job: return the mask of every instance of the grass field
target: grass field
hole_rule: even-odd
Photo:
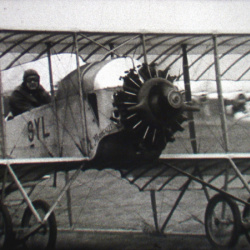
[[[59,230],[74,230],[75,234],[59,233],[59,246],[65,246],[64,240],[69,246],[73,242],[76,247],[82,244],[87,244],[90,249],[109,249],[109,243],[117,247],[110,249],[121,249],[118,247],[122,240],[129,246],[125,249],[138,249],[132,247],[137,245],[139,249],[170,249],[157,247],[167,243],[167,239],[156,237],[151,238],[150,234],[155,232],[149,192],[139,192],[137,188],[121,178],[119,172],[111,170],[98,171],[94,170],[90,170],[80,174],[72,186],[71,191],[73,224],[70,229],[67,207],[67,200],[65,196],[58,205],[55,211]],[[204,237],[200,239],[190,237],[195,235],[204,235],[205,233],[203,222],[204,220],[204,214],[207,202],[203,191],[194,189],[187,191],[174,214],[167,227],[165,233],[172,235],[181,234],[184,238],[181,236],[173,236],[167,245],[173,247],[176,240],[176,249],[193,249],[185,244],[192,245],[193,239],[200,245],[199,249],[210,249],[210,245]],[[44,199],[51,205],[55,200],[60,190],[65,183],[65,178],[64,173],[60,173],[57,177],[57,188],[53,187],[53,177],[38,184],[31,195],[32,200],[37,199]],[[180,191],[174,190],[168,190],[156,193],[159,225],[162,225],[174,203]],[[19,224],[22,216],[22,210],[16,210],[21,207],[18,205],[12,209],[13,220],[16,225]],[[248,244],[243,236],[238,249],[248,249]],[[246,199],[246,194],[241,190],[237,189],[229,191]],[[13,203],[17,198],[17,194],[13,193],[7,200]],[[83,237],[79,239],[79,245],[77,245],[76,240],[77,235]],[[87,230],[88,233],[82,234],[80,230]],[[142,232],[146,236],[138,235],[138,232]],[[97,246],[107,246],[107,248],[97,248]],[[205,247],[201,247],[205,241]],[[244,206],[240,206],[241,211]],[[95,230],[100,232],[95,234]],[[109,233],[105,234],[106,229]],[[189,237],[183,235],[191,235]]]

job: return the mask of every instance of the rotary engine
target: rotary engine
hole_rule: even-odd
[[[126,167],[130,165],[126,162],[148,161],[157,159],[168,142],[174,142],[174,134],[178,131],[183,131],[181,124],[187,119],[183,113],[188,110],[194,110],[191,106],[186,105],[184,98],[184,92],[179,91],[173,84],[174,77],[166,77],[166,72],[156,71],[154,67],[143,65],[138,61],[127,58],[116,58],[116,59],[85,65],[81,67],[81,74],[84,91],[86,96],[87,126],[89,155],[93,163],[98,163],[101,168],[111,164],[113,168],[114,162],[121,167],[121,162]],[[79,96],[77,81],[77,73],[75,70],[63,80],[58,88],[57,101],[71,97],[70,101],[75,105]],[[75,107],[74,111],[77,118],[79,110]]]
[[[186,105],[184,99],[184,92],[181,92],[173,85],[171,76],[166,79],[164,78],[163,72],[156,72],[155,68],[144,65],[137,71],[134,69],[130,69],[123,78],[123,86],[122,90],[115,92],[113,105],[116,109],[116,122],[118,122],[124,126],[134,144],[137,144],[138,152],[142,153],[155,151],[159,155],[168,142],[173,142],[175,132],[184,130],[181,125],[187,119],[183,113],[185,111],[192,111],[197,110],[196,108]]]

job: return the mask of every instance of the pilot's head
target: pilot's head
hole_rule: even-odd
[[[40,82],[40,77],[38,73],[36,73],[38,72],[32,69],[29,69],[25,71],[23,77],[23,83],[24,87],[30,91],[34,91],[38,89]]]

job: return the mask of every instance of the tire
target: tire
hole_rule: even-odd
[[[243,212],[243,222],[248,223],[250,223],[250,206],[246,205],[245,206]],[[244,225],[243,228],[243,232],[244,232],[247,239],[250,244],[250,228],[244,228]],[[248,204],[250,201],[250,197],[248,200]]]
[[[237,244],[241,230],[241,218],[239,210],[237,205],[235,201],[224,195],[218,194],[211,198],[207,206],[205,214],[205,228],[207,237],[211,244],[216,247],[223,248],[233,247]]]
[[[13,241],[13,229],[11,217],[6,206],[0,202],[0,249],[10,249],[12,245]]]
[[[55,247],[57,235],[57,228],[55,216],[54,212],[52,212],[48,219],[44,225],[44,226],[40,228],[38,232],[32,234],[26,239],[24,244],[27,249],[54,249]],[[29,207],[27,207],[24,212],[21,225],[24,228],[29,228],[35,225],[39,226],[39,224],[36,219],[34,215],[32,213]],[[45,201],[41,200],[37,200],[33,202],[33,205],[39,214],[42,220],[44,218],[45,214],[49,211],[50,207]]]

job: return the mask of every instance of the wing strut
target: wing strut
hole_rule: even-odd
[[[141,35],[142,45],[143,48],[144,62],[146,65],[148,72],[150,76],[150,78],[152,78],[151,71],[148,64],[147,56],[146,47],[145,40],[145,36],[143,35]]]
[[[182,45],[183,59],[183,72],[185,88],[185,97],[187,102],[191,102],[192,101],[191,94],[190,79],[189,72],[189,68],[187,54],[187,45],[185,44]],[[197,143],[196,136],[195,126],[193,113],[192,111],[188,111],[188,115],[189,129],[191,144],[193,151],[194,154],[198,153]],[[209,194],[207,189],[205,185],[202,185],[207,200],[209,200]],[[202,180],[203,178],[203,177],[200,171],[199,166],[197,169],[197,174]],[[188,189],[188,185],[187,183],[187,187]]]
[[[55,115],[54,116],[55,121],[56,125],[56,142],[58,146],[58,156],[61,156],[61,148],[59,132],[59,126],[57,112],[56,104],[55,99],[55,93],[53,83],[53,74],[51,56],[51,43],[47,43],[47,50],[48,64],[49,76],[50,84],[50,88],[52,99],[53,111]],[[54,171],[53,178],[53,186],[56,187],[57,183],[57,175],[56,171]]]
[[[2,85],[1,70],[0,68],[0,158],[5,158],[6,155],[5,150],[5,138],[4,134],[5,128],[4,113],[3,100]]]
[[[213,36],[214,50],[214,55],[215,69],[216,79],[218,98],[220,110],[220,114],[222,131],[223,138],[224,144],[224,148],[225,152],[228,152],[229,150],[228,139],[227,126],[226,119],[224,102],[222,94],[221,77],[219,62],[218,49],[217,40],[217,36],[215,35]]]
[[[82,123],[82,128],[84,137],[83,140],[84,146],[83,151],[85,155],[83,156],[89,156],[88,147],[88,142],[87,135],[88,137],[87,130],[86,114],[85,101],[85,93],[83,89],[83,87],[81,83],[81,76],[79,58],[79,51],[77,38],[77,34],[76,33],[74,37],[75,45],[76,60],[77,68],[78,82],[79,86],[80,102],[81,117]]]
[[[224,102],[222,94],[221,77],[219,61],[218,48],[217,40],[217,36],[215,35],[213,35],[214,51],[214,62],[215,66],[216,82],[217,87],[218,99],[220,111],[220,115],[222,132],[223,139],[224,145],[224,149],[226,153],[229,151],[229,146],[228,141],[229,141],[228,137],[228,133],[226,119]],[[227,169],[225,173],[224,186],[224,188],[227,192],[228,186],[229,174]],[[224,216],[225,212],[225,205],[223,202],[223,208],[222,213]]]
[[[185,44],[182,45],[183,59],[183,70],[185,89],[185,98],[187,102],[191,102],[191,92],[190,81],[189,70],[187,54],[187,45]],[[194,112],[188,111],[187,110],[188,119],[189,129],[191,144],[193,151],[193,153],[197,153],[197,145],[195,127],[193,113]]]
[[[59,125],[58,121],[56,105],[55,100],[55,93],[53,83],[53,73],[52,69],[51,52],[51,44],[48,43],[47,45],[47,49],[48,65],[49,74],[50,86],[51,93],[52,99],[53,109],[55,116],[54,116],[56,124],[56,135],[57,137],[58,153],[59,158],[61,155],[61,147],[59,133]]]

